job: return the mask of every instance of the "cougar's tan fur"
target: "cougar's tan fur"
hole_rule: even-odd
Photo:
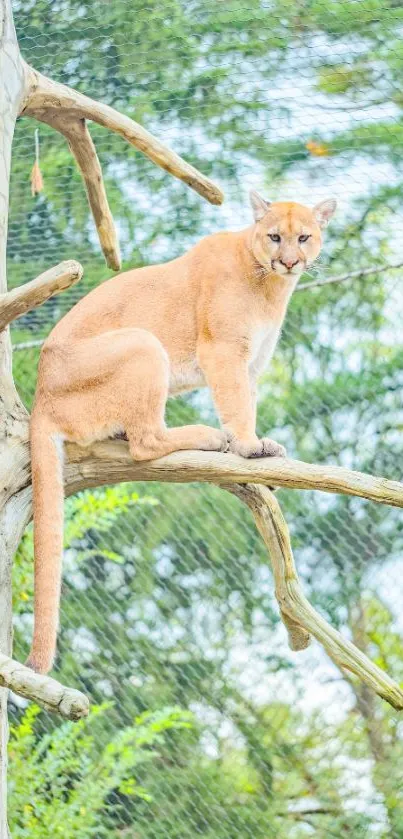
[[[128,271],[108,280],[83,298],[55,327],[44,344],[40,359],[37,388],[31,423],[31,440],[34,510],[35,576],[35,618],[33,643],[28,663],[40,673],[51,669],[56,648],[63,539],[63,441],[72,440],[84,444],[122,433],[126,434],[134,460],[149,460],[177,450],[192,449],[223,451],[227,448],[245,457],[285,454],[283,447],[268,438],[258,439],[255,432],[256,410],[256,379],[273,354],[291,295],[302,271],[316,259],[321,247],[321,231],[336,208],[333,201],[325,201],[312,210],[293,202],[270,204],[252,192],[254,224],[243,231],[218,233],[204,238],[186,254],[170,262]],[[205,385],[210,388],[223,430],[200,425],[168,429],[163,418],[168,396]]]

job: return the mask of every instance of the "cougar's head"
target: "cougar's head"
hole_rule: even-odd
[[[251,191],[250,196],[255,222],[252,232],[252,250],[257,261],[270,272],[295,279],[313,263],[320,253],[322,242],[321,230],[326,227],[336,208],[336,202],[333,198],[323,201],[311,209],[295,202],[271,202],[264,200],[257,192]]]

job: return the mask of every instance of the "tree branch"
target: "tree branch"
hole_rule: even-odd
[[[51,297],[63,291],[79,281],[83,273],[82,266],[77,261],[69,260],[61,263],[45,272],[33,280],[0,296],[0,331],[17,318],[42,304]]]
[[[94,144],[84,119],[74,118],[68,115],[64,115],[62,110],[61,115],[57,114],[53,115],[52,123],[67,139],[71,150],[83,178],[90,206],[98,233],[100,243],[107,265],[114,270],[119,270],[121,266],[121,255],[113,218],[109,206],[105,189],[101,167]]]
[[[319,640],[332,660],[340,668],[356,675],[394,708],[398,710],[403,710],[403,692],[394,680],[393,680],[352,643],[342,637],[340,633],[328,624],[311,605],[303,593],[295,565],[290,540],[288,528],[281,511],[278,501],[270,490],[258,485],[248,484],[244,486],[235,485],[226,488],[241,499],[250,508],[257,527],[268,549],[273,568],[276,596],[284,622],[289,628],[289,620],[308,635],[311,634]]]
[[[79,691],[64,686],[49,676],[42,676],[20,663],[0,653],[0,685],[27,699],[34,701],[47,710],[56,713],[69,720],[77,720],[88,715],[89,709],[89,699]]]
[[[355,674],[397,710],[403,709],[403,692],[391,678],[367,658],[354,644],[346,640],[315,611],[303,593],[294,562],[287,526],[273,493],[264,484],[300,489],[311,489],[348,494],[399,507],[403,507],[403,484],[334,466],[316,465],[280,458],[246,460],[235,455],[204,452],[177,452],[158,460],[139,463],[133,462],[127,445],[124,441],[113,440],[84,447],[71,444],[66,445],[65,485],[67,495],[87,487],[130,480],[143,480],[181,482],[212,482],[234,494],[248,505],[271,556],[275,580],[275,589],[282,619],[287,629],[290,648],[300,651],[308,646],[311,634],[318,639],[339,668]]]
[[[26,69],[30,82],[29,94],[20,115],[32,116],[50,125],[56,125],[63,111],[66,118],[89,119],[117,133],[166,171],[183,181],[212,204],[221,204],[223,200],[223,193],[211,180],[203,175],[136,122],[107,105],[96,101],[66,86],[51,80],[26,65]]]
[[[303,284],[296,287],[295,291],[302,291],[318,287],[345,282],[345,281],[364,277],[389,270],[396,270],[403,267],[403,261],[396,264],[392,263],[388,263],[381,265],[375,265],[368,268],[329,278]]]
[[[156,460],[143,462],[133,462],[127,443],[118,439],[91,444],[85,447],[70,443],[66,444],[66,461],[65,471],[66,493],[71,494],[84,488],[125,481],[210,482],[222,485],[232,483],[258,483],[286,488],[318,490],[330,493],[338,493],[361,497],[392,506],[403,507],[403,483],[385,479],[327,464],[311,464],[286,458],[245,459],[229,453],[220,453],[195,451],[177,452]]]

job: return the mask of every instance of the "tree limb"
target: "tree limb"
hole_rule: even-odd
[[[39,675],[29,668],[5,655],[0,653],[0,685],[27,699],[34,701],[47,710],[56,713],[69,720],[77,720],[88,715],[89,709],[89,699],[79,691],[64,686],[54,679],[48,676]]]
[[[213,182],[171,150],[138,123],[109,106],[94,100],[62,84],[52,81],[25,64],[29,82],[29,93],[21,114],[31,116],[57,128],[56,122],[60,119],[62,111],[66,119],[89,119],[117,133],[166,171],[183,181],[212,204],[221,204],[223,200],[223,193]]]
[[[117,439],[93,444],[85,447],[70,443],[66,444],[66,455],[65,478],[67,495],[84,488],[125,481],[211,482],[221,485],[231,483],[258,483],[286,488],[318,490],[330,493],[338,493],[361,497],[392,506],[403,507],[403,483],[382,478],[328,464],[312,464],[286,458],[271,458],[247,459],[228,453],[193,451],[177,452],[156,460],[143,462],[134,462],[126,442]]]
[[[246,460],[235,455],[205,452],[177,452],[155,461],[136,463],[132,461],[127,444],[123,441],[113,440],[84,447],[71,444],[66,445],[65,485],[67,495],[86,487],[129,480],[144,480],[180,482],[212,482],[234,494],[248,505],[270,554],[275,578],[275,589],[282,619],[287,629],[290,648],[300,651],[308,646],[311,634],[318,639],[339,668],[355,674],[396,709],[403,710],[403,690],[352,643],[346,640],[315,611],[303,593],[294,562],[287,526],[278,503],[272,492],[264,484],[300,489],[312,489],[349,494],[396,506],[403,507],[403,484],[351,471],[338,466],[316,465],[280,458]]]
[[[226,488],[238,497],[250,508],[257,527],[268,549],[272,564],[275,581],[275,590],[282,617],[289,628],[289,620],[308,635],[311,634],[319,640],[329,655],[339,668],[355,674],[393,707],[398,710],[403,710],[403,692],[394,680],[393,680],[352,643],[340,635],[311,605],[303,593],[295,565],[287,526],[276,498],[268,488],[257,485],[249,484],[244,486],[234,485]]]
[[[82,266],[77,261],[69,260],[63,262],[40,275],[33,280],[0,296],[0,331],[17,318],[42,304],[51,297],[63,291],[79,281],[83,273]]]
[[[66,445],[66,459],[64,473],[66,496],[89,487],[128,481],[211,482],[237,495],[250,507],[258,527],[271,554],[275,574],[276,592],[282,618],[287,628],[291,649],[302,650],[308,645],[311,633],[319,640],[340,668],[353,672],[394,707],[403,709],[403,693],[395,683],[350,642],[345,640],[318,615],[303,595],[293,560],[287,527],[275,497],[265,484],[297,489],[316,489],[329,492],[340,492],[403,508],[403,484],[329,465],[316,465],[280,458],[248,460],[229,454],[190,451],[174,453],[158,460],[139,463],[132,460],[127,443],[120,439],[84,446],[70,443]],[[31,512],[30,460],[28,444],[16,471],[20,481],[24,474],[24,489],[17,494],[10,474],[4,492],[5,499],[11,492],[18,501],[19,519],[28,522]]]
[[[83,178],[90,206],[98,233],[100,243],[107,265],[114,270],[119,270],[121,266],[121,255],[113,218],[109,206],[105,189],[101,167],[93,141],[87,127],[85,119],[75,118],[62,112],[53,116],[52,123],[67,139],[71,150]]]
[[[403,262],[396,263],[388,263],[381,265],[375,265],[368,268],[329,278],[303,284],[296,287],[295,291],[302,291],[318,287],[345,282],[346,280],[361,278],[381,272],[389,270],[396,270],[403,267]]]

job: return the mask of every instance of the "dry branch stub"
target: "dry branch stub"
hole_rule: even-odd
[[[77,690],[64,686],[54,679],[48,676],[39,675],[29,668],[5,655],[0,654],[0,685],[23,697],[34,701],[47,710],[59,714],[63,717],[70,720],[77,720],[87,716],[89,711],[89,700],[84,694]]]
[[[48,270],[33,280],[0,296],[0,331],[16,319],[31,310],[41,305],[51,297],[67,289],[79,281],[83,274],[83,269],[80,263],[73,260],[67,260]]]

